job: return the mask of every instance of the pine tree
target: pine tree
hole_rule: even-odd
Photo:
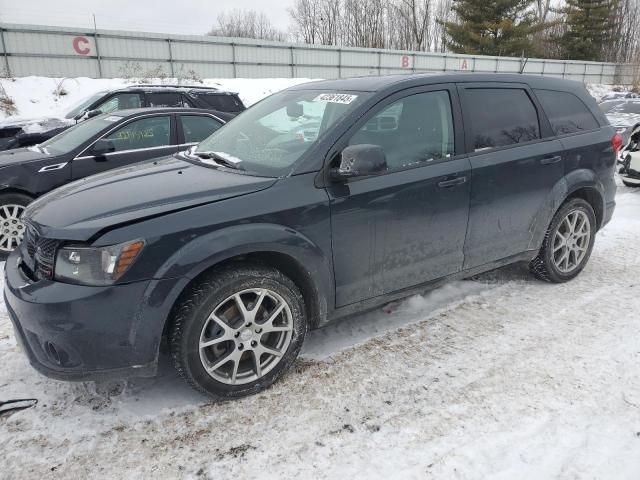
[[[618,0],[566,0],[566,6],[560,11],[566,15],[567,30],[559,39],[566,59],[579,60],[603,61],[607,48],[613,40],[612,35]]]
[[[532,9],[533,0],[453,0],[453,10],[456,20],[443,23],[447,39],[447,48],[456,53],[503,56],[519,56],[523,54],[530,56],[536,55],[531,40],[532,34],[546,29],[546,24],[536,22],[534,13]]]

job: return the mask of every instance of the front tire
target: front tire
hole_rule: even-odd
[[[597,223],[594,211],[588,202],[580,198],[574,198],[567,201],[555,214],[547,231],[541,248],[538,254],[530,263],[529,267],[531,272],[538,278],[545,281],[556,283],[566,282],[576,277],[583,269],[588,261],[594,245]]]
[[[30,197],[20,193],[6,193],[0,195],[0,259],[6,258],[20,243],[24,235],[25,227],[21,219],[23,213],[26,206],[34,200]]]
[[[193,387],[217,400],[231,399],[257,393],[269,387],[293,364],[301,348],[307,329],[303,296],[295,284],[276,269],[258,265],[232,265],[206,275],[186,292],[173,310],[169,334],[169,342],[175,366],[181,376]]]

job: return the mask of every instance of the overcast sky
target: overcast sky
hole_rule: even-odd
[[[0,0],[0,21],[8,23],[21,23],[83,27],[92,27],[92,14],[96,14],[97,28],[192,34],[202,34],[208,32],[216,22],[217,15],[223,11],[237,8],[264,11],[275,26],[281,29],[288,29],[288,18],[287,8],[293,0],[100,0]]]

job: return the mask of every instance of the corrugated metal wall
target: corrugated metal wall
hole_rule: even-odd
[[[240,77],[245,78],[285,77],[328,78],[398,73],[449,71],[502,72],[519,72],[524,67],[523,72],[568,78],[591,83],[616,84],[631,84],[638,66],[606,63],[530,59],[525,62],[518,58],[479,56],[350,48],[341,48],[201,36],[166,35],[108,30],[84,31],[63,28],[5,24],[0,27],[0,69],[13,76],[40,75],[54,77],[110,77],[161,75],[173,77],[194,74],[202,78]]]

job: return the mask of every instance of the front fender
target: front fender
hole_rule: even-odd
[[[323,293],[330,289],[331,267],[331,259],[326,257],[322,249],[306,236],[291,228],[282,225],[262,223],[252,223],[241,225],[235,225],[198,236],[171,255],[158,270],[157,274],[159,278],[178,277],[185,277],[192,279],[216,264],[234,257],[254,253],[272,252],[286,255],[298,262],[323,289]]]

